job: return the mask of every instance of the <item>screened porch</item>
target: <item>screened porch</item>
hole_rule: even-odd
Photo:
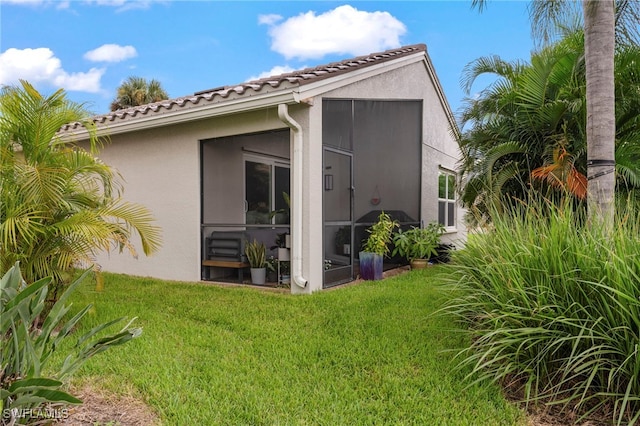
[[[278,265],[277,259],[284,263],[289,261],[278,248],[286,248],[290,231],[290,210],[289,205],[290,183],[290,156],[289,129],[266,132],[229,136],[201,141],[202,186],[202,209],[201,216],[202,260],[220,260],[208,263],[221,266],[202,266],[202,280],[246,282],[249,275],[246,271],[245,243],[256,240],[265,244],[267,260],[286,272],[289,265]],[[269,282],[274,285],[282,281],[282,277],[272,275]]]

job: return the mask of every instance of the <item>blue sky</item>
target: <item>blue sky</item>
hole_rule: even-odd
[[[45,94],[62,87],[74,101],[87,103],[90,110],[97,114],[106,113],[120,83],[131,75],[159,80],[172,98],[215,87],[240,83],[252,78],[318,65],[410,44],[425,43],[453,112],[458,110],[465,95],[460,87],[460,76],[465,65],[478,57],[496,54],[507,60],[528,59],[533,46],[525,1],[490,1],[483,14],[471,9],[469,1],[318,1],[235,1],[95,0],[0,0],[0,85],[15,84],[19,78],[28,80]],[[487,80],[480,80],[473,90],[480,90]]]

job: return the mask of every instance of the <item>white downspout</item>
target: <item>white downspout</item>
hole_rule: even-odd
[[[291,208],[292,212],[291,221],[292,247],[292,279],[295,284],[301,288],[305,288],[307,284],[307,279],[302,276],[302,244],[303,238],[302,225],[303,169],[302,165],[303,157],[303,138],[302,127],[288,114],[288,104],[278,104],[278,115],[281,121],[285,123],[293,132],[293,172],[292,181],[293,189],[291,199]]]

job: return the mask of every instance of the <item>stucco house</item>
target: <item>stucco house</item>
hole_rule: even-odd
[[[254,81],[197,92],[192,95],[114,112],[94,118],[97,124],[111,139],[100,155],[106,163],[116,168],[125,179],[125,198],[149,207],[163,230],[163,248],[156,256],[135,258],[111,252],[97,259],[103,270],[166,279],[195,281],[207,278],[238,278],[238,268],[210,266],[202,263],[214,253],[225,255],[225,243],[233,253],[235,240],[257,238],[271,250],[279,233],[291,235],[291,292],[309,293],[354,279],[358,272],[358,249],[367,227],[382,209],[406,225],[439,221],[447,227],[445,239],[456,241],[464,238],[463,215],[455,199],[455,167],[460,155],[454,138],[455,122],[424,44],[412,45]],[[63,130],[82,140],[82,128],[72,123]]]

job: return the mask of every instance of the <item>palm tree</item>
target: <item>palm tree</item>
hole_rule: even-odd
[[[582,0],[583,5],[587,87],[587,127],[586,132],[588,164],[589,217],[593,220],[612,227],[615,209],[614,140],[615,133],[614,88],[614,75],[613,62],[616,37],[621,41],[636,41],[638,36],[638,18],[640,14],[640,2],[632,0],[616,0],[614,5],[614,0]],[[556,27],[563,18],[574,16],[566,10],[575,7],[575,2],[568,1],[538,0],[531,3],[532,26],[537,34],[549,34],[548,28]],[[482,10],[487,0],[472,0],[472,6]]]
[[[56,285],[55,290],[61,290],[74,267],[94,265],[95,255],[100,251],[116,248],[127,249],[136,256],[136,250],[132,240],[134,233],[139,237],[144,254],[150,255],[160,248],[160,233],[147,209],[120,199],[122,189],[117,173],[95,155],[100,144],[94,125],[83,106],[68,100],[62,89],[45,98],[26,81],[21,81],[21,87],[6,86],[0,92],[0,276],[18,261],[26,282],[33,282],[43,277],[52,276]],[[81,122],[91,135],[87,149],[63,140],[58,133],[61,126],[71,122]]]
[[[168,95],[158,80],[153,79],[148,81],[142,77],[131,76],[118,87],[116,97],[111,104],[111,111],[113,111],[160,101],[168,99]]]
[[[524,199],[529,188],[555,193],[561,196],[570,195],[580,199],[586,197],[587,150],[585,134],[586,122],[584,43],[582,31],[567,35],[563,40],[532,55],[531,63],[507,62],[497,57],[480,58],[468,65],[463,72],[463,82],[468,94],[476,77],[488,73],[498,76],[498,80],[480,93],[477,98],[467,99],[461,117],[463,132],[459,141],[463,156],[461,171],[463,181],[461,201],[482,221],[493,207],[499,207],[508,198]],[[640,188],[640,76],[637,71],[640,60],[640,48],[636,46],[623,46],[616,52],[616,168],[618,179],[617,191],[628,192]]]
[[[494,208],[501,210],[501,204],[512,198],[523,199],[530,187],[544,188],[547,181],[551,186],[566,189],[575,189],[568,185],[566,175],[578,175],[574,165],[579,159],[583,91],[580,84],[581,67],[578,60],[582,55],[580,34],[575,34],[562,42],[533,55],[530,64],[519,62],[509,63],[498,57],[479,58],[464,69],[463,80],[468,94],[474,81],[483,74],[490,73],[499,77],[496,82],[480,93],[479,97],[466,100],[461,117],[463,130],[460,145],[464,159],[461,170],[464,182],[461,200],[481,220],[487,219],[486,214]],[[563,174],[556,166],[559,152],[573,154],[562,156]]]
[[[588,188],[589,211],[591,219],[598,219],[606,226],[612,227],[615,213],[615,177],[613,173],[615,168],[615,100],[614,63],[615,41],[615,10],[613,1],[588,0],[583,2],[585,38],[587,122],[586,132],[587,146]]]

